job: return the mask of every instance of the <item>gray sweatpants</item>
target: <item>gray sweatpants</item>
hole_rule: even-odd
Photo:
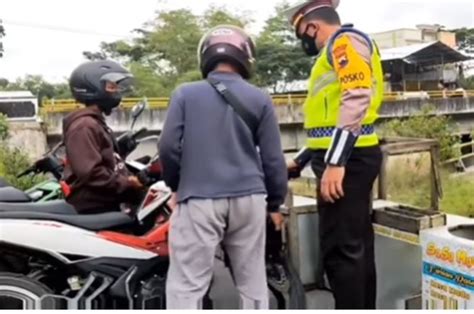
[[[240,295],[241,309],[268,309],[268,295],[265,262],[266,213],[265,195],[254,195],[245,197],[225,199],[207,200],[192,199],[185,203],[179,205],[172,215],[169,238],[170,252],[170,265],[166,287],[167,303],[167,309],[202,309],[202,300],[209,288],[213,274],[213,269],[216,252],[222,242],[229,257],[235,283]]]

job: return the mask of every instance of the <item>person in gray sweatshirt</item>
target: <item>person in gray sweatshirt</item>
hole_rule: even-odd
[[[279,127],[270,96],[245,80],[251,78],[256,50],[253,41],[242,29],[231,26],[219,26],[208,32],[202,39],[198,49],[200,69],[205,80],[179,86],[172,95],[159,146],[165,183],[173,190],[178,205],[172,214],[169,239],[170,251],[170,266],[167,282],[167,308],[172,309],[201,309],[203,300],[211,282],[216,251],[222,243],[229,258],[234,280],[240,295],[241,307],[245,309],[268,309],[268,297],[265,264],[265,243],[267,214],[269,214],[278,230],[284,222],[279,210],[286,196],[288,175],[280,138]],[[235,96],[255,124],[255,128],[226,99],[221,93],[223,89]]]

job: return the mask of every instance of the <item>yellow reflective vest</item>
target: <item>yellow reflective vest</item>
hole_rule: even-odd
[[[374,123],[378,118],[378,110],[382,104],[384,91],[383,84],[383,71],[380,53],[375,43],[363,33],[353,28],[343,27],[331,39],[321,52],[316,61],[312,70],[309,82],[308,95],[304,105],[305,121],[304,126],[308,136],[306,146],[311,149],[327,149],[330,147],[333,133],[337,124],[343,93],[341,84],[362,79],[363,73],[355,73],[339,78],[334,68],[333,63],[332,45],[337,37],[345,32],[353,32],[360,35],[370,42],[372,54],[371,59],[371,68],[372,92],[371,103],[363,120],[361,133],[354,147],[368,147],[377,145],[379,142],[374,130]]]

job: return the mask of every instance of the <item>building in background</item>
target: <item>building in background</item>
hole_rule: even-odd
[[[474,65],[468,61],[473,60],[474,56],[467,55],[457,49],[456,33],[445,31],[443,26],[437,25],[418,25],[416,29],[403,28],[370,35],[376,42],[380,50],[385,76],[385,92],[389,93],[417,95],[416,91],[422,93],[437,91],[442,92],[448,90],[456,90],[460,88],[462,79],[470,76]],[[306,93],[307,80],[291,82],[280,82],[268,92],[275,94],[289,94]]]
[[[435,25],[417,25],[416,29],[404,28],[371,34],[371,36],[377,43],[380,49],[385,49],[394,48],[439,41],[452,48],[457,47],[456,38],[456,33],[445,31],[443,26],[437,24]]]
[[[431,91],[440,89],[440,85],[451,88],[457,86],[464,74],[467,63],[471,58],[457,50],[456,34],[445,30],[443,26],[437,24],[431,25],[424,24],[417,25],[415,29],[405,28],[371,34],[371,36],[376,42],[381,52],[386,80],[386,92]]]
[[[440,89],[439,84],[441,83],[455,86],[463,75],[463,68],[462,63],[472,58],[464,54],[440,41],[425,43],[386,49],[381,49],[381,53],[384,71],[386,78],[386,92],[393,92],[418,91],[432,91]]]

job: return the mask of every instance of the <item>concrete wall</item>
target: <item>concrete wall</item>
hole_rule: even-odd
[[[438,33],[438,40],[442,42],[452,48],[456,48],[457,47],[456,34],[451,32],[446,32],[442,31]]]
[[[139,130],[140,128],[145,127],[150,130],[159,131],[162,129],[166,116],[166,109],[151,110],[147,109],[139,118],[135,126],[135,130]],[[115,110],[111,116],[107,117],[107,124],[116,132],[124,132],[130,129],[131,120],[130,111],[126,110]],[[64,118],[68,113],[48,113],[44,118],[47,129],[47,133],[51,136],[60,135],[63,133],[62,126],[62,122]]]
[[[9,122],[10,136],[8,140],[9,145],[19,148],[25,152],[29,155],[30,159],[35,160],[44,155],[47,150],[47,139],[46,130],[43,125],[37,122]]]
[[[381,109],[380,112],[381,117],[388,118],[407,117],[417,113],[426,105],[431,105],[439,115],[467,115],[474,114],[474,99],[454,98],[448,99],[431,99],[426,100],[418,99],[414,99],[397,102],[389,102],[384,104]],[[474,118],[471,122],[474,123]]]
[[[474,127],[474,99],[453,98],[451,99],[443,99],[423,100],[417,99],[384,103],[380,111],[381,117],[381,121],[394,118],[408,117],[417,113],[427,104],[431,104],[436,109],[437,114],[448,115],[452,116],[453,120],[459,123],[460,131],[464,133],[468,133],[472,131]],[[284,147],[300,147],[299,144],[304,142],[305,135],[302,129],[302,124],[304,120],[302,105],[298,103],[293,104],[275,106],[275,110],[282,130],[282,136]],[[158,109],[154,110],[146,110],[139,119],[135,128],[137,130],[143,127],[155,132],[160,132],[166,117],[166,109]],[[130,129],[130,111],[115,111],[107,120],[112,129],[116,132],[124,132]],[[48,128],[48,135],[55,136],[62,135],[62,120],[64,117],[65,113],[52,113],[45,116],[45,121]]]

